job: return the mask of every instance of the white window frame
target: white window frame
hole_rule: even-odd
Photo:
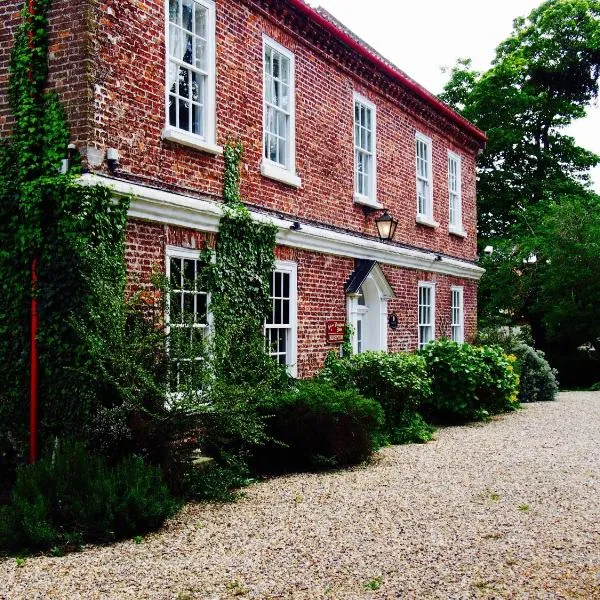
[[[451,286],[451,295],[450,336],[451,340],[460,343],[464,343],[464,292],[462,286]],[[455,298],[458,298],[458,304],[455,304]]]
[[[290,279],[289,284],[289,300],[290,304],[289,327],[283,327],[279,324],[264,324],[264,335],[266,341],[267,330],[272,329],[288,329],[287,350],[286,366],[289,374],[295,378],[297,375],[297,350],[298,328],[297,318],[298,310],[297,271],[297,263],[290,261],[280,261],[276,261],[272,273],[283,273],[288,274]]]
[[[171,60],[170,53],[169,16],[169,0],[164,0],[165,22],[165,126],[162,133],[163,139],[215,155],[222,154],[223,148],[216,144],[216,9],[214,0],[191,0],[207,9],[207,27],[208,33],[206,61],[207,65],[205,105],[204,110],[204,132],[203,136],[184,130],[170,124],[169,117],[169,65]],[[186,67],[192,72],[198,70],[193,66],[186,63]]]
[[[436,330],[435,323],[435,310],[436,304],[435,283],[431,282],[419,282],[418,288],[417,307],[417,318],[418,340],[418,348],[422,349],[428,342],[436,339],[435,330]],[[421,308],[426,305],[421,303],[421,289],[430,289],[430,322],[426,323],[420,319],[422,312]],[[422,338],[421,331],[421,327],[429,327],[431,330],[431,336],[425,343]]]
[[[434,220],[433,192],[433,162],[432,139],[419,132],[416,132],[414,149],[415,159],[416,204],[416,222],[423,225],[435,228],[439,227],[439,223]],[[419,159],[418,150],[419,144],[423,144],[427,150],[427,177],[422,177],[419,173]],[[427,187],[427,194],[424,200],[425,204],[424,211],[420,211],[419,200],[419,186],[420,182],[424,182]]]
[[[352,111],[353,119],[353,153],[354,167],[353,171],[354,185],[354,202],[376,208],[380,208],[384,207],[377,201],[377,112],[375,104],[360,94],[354,92],[353,97]],[[370,149],[371,163],[370,183],[367,195],[359,193],[357,189],[357,152],[365,152],[364,149],[357,145],[356,134],[356,105],[359,104],[371,112],[372,120],[372,130],[371,134],[372,146]]]
[[[262,146],[261,174],[266,177],[296,188],[300,188],[302,183],[296,172],[296,116],[295,87],[295,55],[289,50],[268,36],[263,34],[262,55],[262,73],[263,77],[262,96],[263,115]],[[267,133],[266,67],[265,62],[266,50],[267,46],[288,59],[290,67],[289,104],[288,127],[287,161],[285,165],[273,161],[265,156],[265,141]]]
[[[463,237],[465,236],[462,219],[462,161],[460,156],[452,151],[448,151],[448,185],[449,213],[448,220],[450,233]],[[451,164],[455,164],[456,176],[454,182],[452,177],[451,168]]]
[[[200,250],[168,245],[166,248],[165,257],[165,275],[170,284],[171,268],[171,258],[182,259],[189,259],[197,261],[200,260]],[[211,337],[213,329],[213,316],[210,310],[211,298],[211,294],[206,292],[207,300],[207,324],[195,324],[191,326],[200,329],[204,329],[206,337]],[[165,325],[167,336],[169,335],[171,328],[176,326],[171,324],[170,319],[170,308],[171,296],[169,293],[166,304]],[[178,392],[170,392],[170,395],[175,399],[179,396]],[[195,360],[201,360],[200,356]],[[166,351],[169,352],[169,347]]]

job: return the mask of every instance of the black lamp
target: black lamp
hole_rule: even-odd
[[[385,208],[383,215],[377,219],[375,221],[380,239],[384,241],[387,240],[392,240],[395,233],[398,221],[394,219],[389,214]]]

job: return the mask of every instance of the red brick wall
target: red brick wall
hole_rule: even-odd
[[[71,133],[71,141],[80,146],[84,144],[91,132],[89,126],[93,117],[91,34],[92,23],[89,7],[90,0],[54,0],[49,11],[50,32],[49,39],[49,60],[50,74],[49,87],[55,90],[59,95],[61,103],[67,114]],[[9,133],[12,121],[6,95],[6,88],[8,81],[8,71],[15,30],[21,21],[20,11],[25,4],[24,0],[1,0],[0,5],[0,22],[2,26],[0,33],[0,138]]]
[[[389,91],[367,84],[308,42],[289,23],[285,26],[242,1],[217,0],[217,143],[224,144],[229,136],[242,138],[246,149],[243,191],[245,201],[309,220],[315,220],[375,236],[374,217],[365,218],[362,208],[353,203],[353,90],[368,96],[377,106],[378,126],[378,198],[400,222],[396,236],[397,241],[468,259],[475,258],[475,154],[456,138],[433,123],[424,110],[417,114],[391,101]],[[128,1],[106,0],[98,4],[96,50],[98,63],[95,76],[96,108],[92,143],[100,147],[116,147],[122,153],[121,172],[157,186],[168,186],[219,196],[221,189],[222,159],[160,139],[164,121],[165,37],[163,0]],[[303,182],[301,191],[260,176],[259,167],[262,155],[262,33],[268,34],[295,53],[296,61],[296,129],[297,171]],[[415,224],[416,202],[414,135],[417,130],[433,138],[434,188],[434,216],[441,226],[436,230]],[[448,148],[463,156],[464,225],[470,236],[464,240],[448,233],[447,153]]]
[[[328,319],[346,319],[346,298],[344,290],[345,284],[354,269],[354,259],[277,246],[276,259],[295,262],[297,266],[298,288],[298,376],[309,377],[322,367],[327,353],[338,345],[327,344],[325,324]],[[475,332],[476,298],[476,282],[465,279],[385,266],[384,272],[398,298],[389,301],[388,312],[398,314],[399,326],[395,331],[388,329],[388,349],[392,351],[413,350],[417,345],[417,310],[419,281],[432,281],[436,283],[436,337],[448,332],[450,313],[450,287],[454,285],[464,286],[465,335],[467,339],[472,339]],[[146,287],[149,275],[154,271],[164,270],[166,246],[171,245],[190,248],[202,248],[206,244],[213,247],[214,240],[213,236],[182,228],[132,221],[129,225],[127,235],[127,262],[132,278],[131,291]]]

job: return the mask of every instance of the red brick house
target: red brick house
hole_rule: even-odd
[[[309,376],[322,365],[327,352],[339,343],[326,326],[344,320],[352,324],[354,349],[409,350],[441,335],[460,340],[473,338],[476,326],[476,288],[483,270],[476,265],[475,157],[486,141],[485,135],[354,36],[330,15],[294,0],[55,0],[51,13],[50,79],[67,111],[74,143],[85,159],[89,172],[83,180],[111,186],[116,194],[132,194],[127,253],[131,276],[143,276],[158,266],[168,271],[182,306],[193,306],[199,327],[208,324],[208,297],[200,290],[186,289],[184,274],[196,269],[197,250],[218,231],[223,164],[222,147],[228,138],[240,139],[246,148],[241,192],[256,219],[273,221],[278,227],[277,269],[273,275],[273,314],[265,326],[270,351],[299,376]],[[0,129],[11,127],[5,98],[6,68],[11,37],[22,1],[5,0],[0,7],[2,23],[0,58]],[[398,223],[392,240],[381,241],[375,223],[385,209]]]

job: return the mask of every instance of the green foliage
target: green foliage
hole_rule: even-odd
[[[483,419],[492,414],[496,414],[516,408],[519,379],[514,367],[516,359],[513,355],[505,355],[500,347],[492,346],[472,346],[468,344],[460,344],[447,340],[438,340],[427,345],[419,354],[425,358],[428,371],[432,381],[432,395],[422,408],[426,417],[436,422],[451,422]]]
[[[43,549],[71,544],[76,540],[106,541],[141,533],[157,527],[178,508],[169,492],[158,469],[147,466],[140,457],[131,457],[112,467],[107,465],[103,458],[89,453],[82,445],[70,442],[63,442],[57,445],[53,453],[35,464],[19,468],[10,504],[0,514],[0,546],[12,549],[18,548]]]
[[[44,91],[47,73],[47,12],[49,0],[36,2],[36,15],[23,14],[23,23],[17,32],[10,69],[9,100],[15,120],[11,137],[0,144],[0,324],[0,359],[5,366],[0,388],[0,420],[7,425],[0,431],[0,447],[10,446],[17,455],[24,455],[27,442],[31,278],[32,264],[37,264],[38,284],[35,293],[38,299],[39,325],[38,337],[40,378],[39,385],[41,443],[57,435],[87,435],[92,416],[106,390],[89,384],[89,378],[100,366],[95,359],[94,344],[123,328],[123,314],[111,299],[123,296],[125,283],[124,238],[127,201],[115,202],[108,190],[78,186],[70,175],[59,175],[60,160],[65,157],[69,135],[63,112],[55,96]],[[104,363],[110,360],[110,354],[102,357]]]
[[[404,418],[396,425],[391,434],[391,442],[396,444],[425,443],[432,440],[435,432],[435,427],[426,422],[418,412],[410,412],[405,414]]]
[[[243,154],[241,144],[229,142],[224,149],[225,164],[224,189],[225,213],[221,219],[216,247],[216,258],[210,282],[211,295],[211,310],[215,323],[214,352],[215,370],[218,378],[233,384],[263,385],[268,388],[271,383],[284,382],[285,374],[266,353],[262,328],[266,317],[272,309],[269,298],[271,273],[273,269],[276,228],[273,224],[255,222],[247,209],[241,202],[239,187],[239,164]]]
[[[258,466],[270,470],[290,470],[306,468],[314,469],[338,467],[355,464],[367,459],[378,447],[380,438],[379,431],[384,421],[383,411],[376,401],[365,398],[352,390],[340,391],[323,381],[298,381],[296,388],[284,394],[267,399],[260,407],[267,419],[267,432],[274,441],[266,445],[257,460]]]
[[[549,401],[554,400],[558,391],[557,372],[553,369],[545,358],[544,353],[525,344],[519,344],[514,348],[513,353],[517,356],[520,374],[519,401],[525,402]]]
[[[427,433],[428,427],[419,423],[420,417],[414,413],[431,397],[431,387],[424,358],[418,354],[375,352],[366,352],[339,360],[332,353],[327,357],[325,367],[319,376],[334,385],[338,389],[357,389],[359,393],[380,403],[385,413],[385,430],[391,443],[406,443],[414,435],[417,441],[425,441],[431,438],[431,431]]]
[[[597,97],[600,72],[600,2],[596,0],[546,0],[527,17],[515,20],[513,34],[498,46],[492,68],[484,73],[473,72],[469,61],[458,61],[441,97],[487,132],[489,141],[478,163],[478,228],[482,245],[494,246],[494,255],[482,259],[481,264],[487,271],[480,283],[479,314],[482,325],[513,325],[526,322],[531,325],[536,347],[544,349],[552,364],[565,366],[560,379],[566,379],[574,361],[584,362],[576,349],[586,343],[597,348],[600,334],[594,302],[600,292],[596,266],[600,257],[599,240],[600,197],[590,190],[590,169],[600,161],[598,156],[576,145],[564,129],[573,121],[584,116],[587,108]],[[595,361],[590,361],[585,369],[593,371]]]
[[[548,401],[554,400],[558,391],[557,371],[550,366],[543,352],[535,349],[525,341],[530,341],[527,333],[520,330],[514,332],[507,328],[482,330],[478,334],[478,342],[482,344],[494,343],[502,347],[505,353],[517,356],[516,367],[518,371],[520,380],[519,389],[519,401],[524,402]]]

